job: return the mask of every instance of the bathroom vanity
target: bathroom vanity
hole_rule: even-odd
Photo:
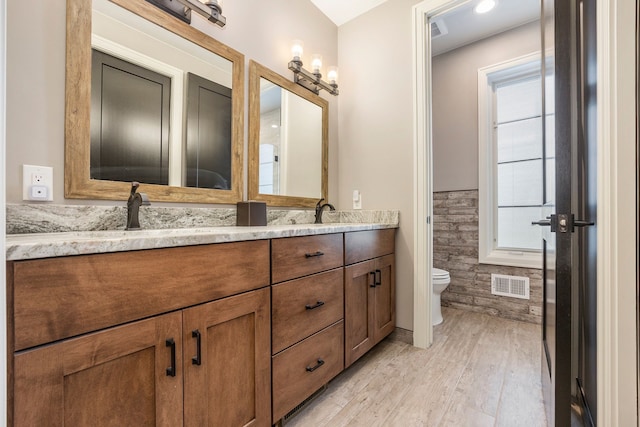
[[[9,420],[16,426],[37,425],[46,420],[48,425],[129,425],[133,419],[136,425],[269,425],[276,423],[389,333],[395,326],[395,275],[394,250],[395,224],[329,224],[289,226],[204,228],[196,230],[156,230],[136,232],[53,233],[48,243],[45,235],[8,237],[9,380]]]

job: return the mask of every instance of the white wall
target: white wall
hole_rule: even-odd
[[[340,94],[339,99],[340,116],[339,137],[339,206],[343,208],[351,206],[352,191],[361,190],[363,209],[400,209],[400,225],[396,240],[396,298],[397,326],[413,330],[413,196],[413,123],[412,7],[419,0],[389,0],[371,11],[339,27]]]
[[[477,89],[478,69],[541,50],[539,22],[534,22],[434,57],[432,61],[433,85],[433,191],[449,191],[478,189],[478,110]]]
[[[118,204],[118,202],[65,200],[63,188],[64,176],[64,104],[65,82],[65,1],[7,0],[8,15],[7,30],[7,202],[22,203],[21,183],[22,177],[21,164],[54,166],[54,204]],[[310,64],[311,53],[322,53],[326,65],[337,64],[337,27],[309,1],[274,0],[270,1],[235,0],[225,2],[223,11],[228,23],[222,30],[194,14],[193,25],[245,55],[245,74],[248,74],[248,60],[253,59],[286,77],[291,78],[287,65],[291,57],[290,48],[292,39],[305,40],[305,53],[303,60]],[[329,154],[329,195],[336,205],[338,191],[338,101],[334,96],[323,94],[330,104]],[[245,109],[245,154],[248,134]],[[246,180],[246,159],[245,155],[245,184]]]

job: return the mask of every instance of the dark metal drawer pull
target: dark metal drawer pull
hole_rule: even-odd
[[[176,375],[176,346],[175,342],[173,338],[171,338],[166,340],[166,347],[170,347],[171,349],[171,363],[170,367],[166,368],[166,375],[169,376],[175,377]]]
[[[306,367],[306,371],[308,372],[312,372],[319,368],[320,367],[325,363],[324,360],[319,358],[318,360],[317,358],[317,363],[315,366],[311,367]]]
[[[375,284],[376,286],[380,286],[382,283],[381,270],[377,269],[375,271]]]
[[[372,282],[370,285],[370,287],[375,288],[376,286],[376,276],[375,272],[371,271],[373,272],[369,272],[369,275],[373,277]]]
[[[192,337],[196,339],[196,343],[197,347],[196,352],[196,356],[192,358],[192,364],[200,366],[202,362],[201,359],[201,333],[197,329],[192,331]]]
[[[305,256],[307,258],[317,257],[325,255],[324,254],[324,253],[320,251],[316,251],[315,253],[306,253]]]
[[[319,307],[325,304],[325,302],[321,301],[316,301],[318,302],[314,305],[307,305],[304,307],[308,310],[311,310]]]

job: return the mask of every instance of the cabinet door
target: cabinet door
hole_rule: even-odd
[[[395,256],[392,254],[376,259],[375,278],[376,282],[375,292],[373,333],[375,344],[379,342],[393,331],[395,327]]]
[[[375,274],[375,261],[368,261],[345,267],[345,368],[347,367],[373,347],[375,338],[373,329],[374,319],[374,312]]]
[[[181,313],[172,313],[110,329],[55,344],[17,353],[14,360],[15,383],[14,388],[14,426],[20,426],[182,426],[182,391],[181,352]]]
[[[270,382],[271,376],[270,351],[270,294],[269,287],[198,306],[185,310],[183,328],[185,344],[184,363],[184,423],[189,426],[269,426],[271,419],[271,395]]]

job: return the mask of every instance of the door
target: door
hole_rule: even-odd
[[[271,402],[270,289],[264,288],[184,310],[183,322],[184,344],[184,426],[271,426]]]
[[[15,374],[14,426],[165,426],[170,427],[182,425],[182,379],[181,360],[182,356],[181,323],[181,313],[171,313],[61,342],[17,353],[14,360]]]
[[[546,226],[543,230],[543,293],[542,368],[541,377],[548,424],[552,426],[569,426],[572,422],[589,421],[589,407],[595,417],[595,274],[596,256],[595,227],[582,228],[592,224],[584,219],[595,220],[595,137],[595,27],[595,0],[554,1],[544,0],[542,20],[544,61],[543,66],[543,87],[545,118],[544,170],[545,184],[543,215],[547,218],[537,223]]]
[[[373,293],[376,286],[375,275],[375,260],[371,260],[345,267],[345,368],[349,366],[374,346],[374,332],[372,328],[374,315],[373,303],[374,299]]]
[[[395,329],[395,255],[392,254],[376,259],[375,273],[374,306],[374,343],[378,343]]]

